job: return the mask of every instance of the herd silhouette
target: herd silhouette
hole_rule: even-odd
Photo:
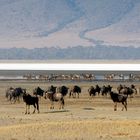
[[[59,102],[60,106],[59,105],[59,109],[64,109],[65,102],[64,99],[66,98],[64,98],[68,93],[68,97],[71,98],[80,98],[80,94],[82,93],[82,89],[80,86],[76,85],[73,85],[75,86],[69,88],[69,87],[63,85],[63,86],[58,87],[51,85],[51,86],[46,89],[48,90],[45,90],[40,87],[39,86],[34,89],[32,95],[27,92],[26,89],[19,87],[15,88],[11,87],[6,90],[6,92],[5,96],[9,102],[10,101],[12,103],[20,102],[21,97],[22,98],[26,105],[25,115],[26,114],[30,114],[30,106],[31,104],[34,108],[33,114],[37,110],[39,114],[39,98],[44,97],[44,98],[49,100],[50,102],[50,109],[54,109],[54,102]],[[90,95],[88,96],[92,98],[95,96],[106,96],[104,97],[110,96],[110,99],[113,101],[114,105],[114,111],[118,110],[117,109],[117,103],[122,103],[123,107],[122,106],[122,111],[123,111],[125,107],[126,112],[127,110],[127,100],[129,96],[131,98],[135,95],[133,94],[137,94],[137,90],[134,84],[128,87],[120,84],[114,92],[112,89],[113,87],[110,85],[105,85],[101,86],[97,85],[89,87],[87,93]]]

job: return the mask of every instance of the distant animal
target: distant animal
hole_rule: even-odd
[[[111,92],[112,88],[110,85],[106,86],[104,85],[101,89],[101,93],[104,97],[105,94],[107,97],[107,93]]]
[[[68,90],[69,88],[65,86],[62,86],[57,88],[57,92],[63,94],[61,95],[66,96],[68,92]]]
[[[39,96],[43,96],[44,90],[42,90],[39,86],[33,90],[33,95]]]
[[[16,101],[20,102],[20,97],[22,97],[22,96],[26,91],[26,89],[22,89],[21,87],[15,88],[9,87],[11,88],[7,89],[6,94],[6,98],[10,101],[12,102],[12,100],[15,104]]]
[[[23,96],[23,100],[26,104],[26,109],[25,114],[30,114],[30,105],[33,105],[34,106],[34,110],[33,112],[34,114],[37,108],[38,112],[39,114],[39,100],[37,96],[31,96],[30,94],[26,93],[24,93]]]
[[[114,111],[117,111],[117,103],[122,103],[123,107],[122,108],[122,112],[124,108],[125,108],[127,112],[127,99],[128,95],[124,95],[116,93],[115,93],[111,91],[110,94],[111,98],[114,103]]]
[[[56,93],[56,91],[57,87],[53,86],[52,84],[50,87],[49,86],[47,92],[54,93],[52,94]]]
[[[117,90],[120,94],[121,89],[123,89],[123,87],[121,83],[117,88]]]
[[[13,93],[14,89],[15,88],[11,87],[7,89],[6,92],[5,96],[9,102],[10,99],[11,101],[12,96],[11,98],[12,94],[12,91]]]
[[[124,85],[125,86],[119,85],[117,88],[118,92],[121,94],[128,95],[131,99],[135,93],[136,94],[137,94],[137,90],[134,85],[132,85],[129,87],[128,87]]]
[[[99,96],[101,89],[98,84],[97,86],[96,84],[95,89],[95,90],[98,94]]]
[[[79,98],[79,94],[81,93],[81,88],[78,86],[76,85],[70,89],[69,98],[72,96],[74,97],[72,98],[76,98],[76,92],[77,94],[77,98]]]
[[[96,95],[96,90],[92,85],[88,90],[90,96],[92,97]]]
[[[65,105],[64,98],[64,97],[62,93],[56,93],[55,91],[55,93],[51,91],[46,91],[44,94],[44,98],[47,99],[49,99],[51,103],[50,109],[54,109],[54,102],[59,102],[60,106],[59,105],[59,109],[64,109],[64,103]]]

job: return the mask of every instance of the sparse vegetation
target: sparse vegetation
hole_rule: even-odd
[[[17,81],[10,82],[6,81],[4,82],[0,82],[0,128],[0,139],[5,140],[12,140],[10,139],[21,140],[38,140],[36,139],[45,140],[91,140],[95,139],[98,140],[102,139],[103,140],[109,139],[114,140],[122,140],[126,139],[135,140],[139,139],[140,135],[140,120],[139,118],[140,114],[139,107],[140,105],[139,100],[140,94],[135,95],[134,99],[132,101],[128,100],[128,105],[129,109],[126,113],[121,111],[121,105],[118,105],[118,111],[116,112],[113,111],[113,103],[109,96],[105,97],[100,96],[96,96],[92,99],[89,99],[88,88],[92,85],[96,85],[97,83],[90,82],[74,83],[82,87],[82,92],[80,95],[79,99],[71,98],[67,96],[65,98],[66,105],[64,110],[57,109],[60,105],[56,103],[56,108],[54,111],[49,110],[49,104],[50,106],[49,100],[44,100],[46,99],[41,98],[40,103],[40,114],[34,114],[26,115],[24,114],[25,106],[24,102],[12,104],[6,101],[5,94],[5,89],[10,86],[15,87],[19,86],[27,89],[28,92],[32,94],[32,90],[39,85],[42,89],[46,89],[52,83],[39,82],[41,83],[26,81],[28,82],[15,82]],[[114,91],[120,83],[110,82],[110,83],[113,87]],[[67,83],[66,86],[71,87],[73,86],[73,83]],[[53,83],[53,85],[58,86],[62,85],[62,83]],[[104,82],[100,82],[99,85],[104,85]],[[139,88],[139,83],[136,83],[136,87]],[[31,112],[33,109],[31,106]]]

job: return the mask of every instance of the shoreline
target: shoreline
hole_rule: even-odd
[[[5,63],[9,63],[7,64],[12,63],[33,63],[33,64],[37,63],[41,63],[44,64],[42,63],[48,64],[52,64],[50,63],[55,64],[55,63],[60,64],[80,64],[78,63],[83,64],[140,64],[140,60],[0,60],[0,64]]]

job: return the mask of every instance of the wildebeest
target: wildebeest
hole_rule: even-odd
[[[50,87],[49,86],[47,92],[54,93],[52,94],[56,93],[56,91],[57,87],[53,86],[52,84]]]
[[[123,89],[123,87],[121,83],[117,88],[117,90],[120,94],[121,89]]]
[[[44,98],[47,99],[49,99],[51,101],[51,105],[50,109],[54,109],[54,102],[59,102],[60,104],[60,105],[59,109],[63,109],[64,107],[65,102],[64,101],[64,97],[67,93],[68,92],[68,88],[66,86],[62,86],[58,88],[53,86],[52,84],[44,94]]]
[[[106,86],[105,85],[101,88],[101,92],[103,96],[106,95],[107,97],[107,93],[111,92],[112,88],[110,85]]]
[[[37,96],[31,96],[30,94],[26,93],[24,93],[23,96],[23,100],[26,104],[26,109],[25,114],[30,114],[30,105],[33,105],[34,106],[34,110],[33,113],[35,113],[37,107],[38,112],[39,114],[39,100]]]
[[[77,94],[78,99],[79,97],[79,93],[81,93],[81,88],[78,86],[76,85],[70,89],[69,97],[73,96],[73,98],[76,98],[76,92]]]
[[[92,85],[88,90],[90,96],[92,96],[92,97],[96,95],[96,91],[94,87]]]
[[[114,111],[118,110],[117,109],[117,103],[122,103],[123,105],[122,112],[124,108],[125,108],[127,112],[127,99],[128,95],[124,95],[116,93],[115,93],[111,91],[110,94],[112,101],[113,99],[114,105]]]
[[[126,85],[122,86],[121,83],[117,88],[118,92],[121,94],[127,95],[131,97],[132,99],[133,95],[133,94],[137,94],[137,90],[135,86],[133,85],[129,86],[131,87],[124,86]]]
[[[51,105],[50,109],[54,109],[54,102],[59,102],[60,104],[60,105],[59,109],[63,109],[64,107],[64,103],[65,105],[64,100],[64,95],[63,97],[62,93],[56,93],[48,92],[46,91],[44,95],[45,100],[46,99],[49,99],[51,101]]]
[[[12,92],[15,90],[13,89],[15,88],[11,87],[7,89],[6,92],[5,97],[8,99],[6,100],[11,100]]]
[[[96,84],[95,89],[95,90],[98,94],[99,96],[101,89],[98,84],[97,86]]]
[[[26,91],[27,90],[20,87],[16,88],[14,88],[10,87],[6,92],[6,96],[8,100],[8,97],[11,102],[13,101],[15,104],[16,101],[20,101],[20,97],[22,97],[22,96]]]
[[[65,86],[60,86],[62,87],[58,87],[57,92],[61,93],[63,96],[66,96],[68,92],[68,90],[69,88]]]
[[[33,90],[33,95],[39,96],[43,96],[44,90],[42,90],[39,86]]]

